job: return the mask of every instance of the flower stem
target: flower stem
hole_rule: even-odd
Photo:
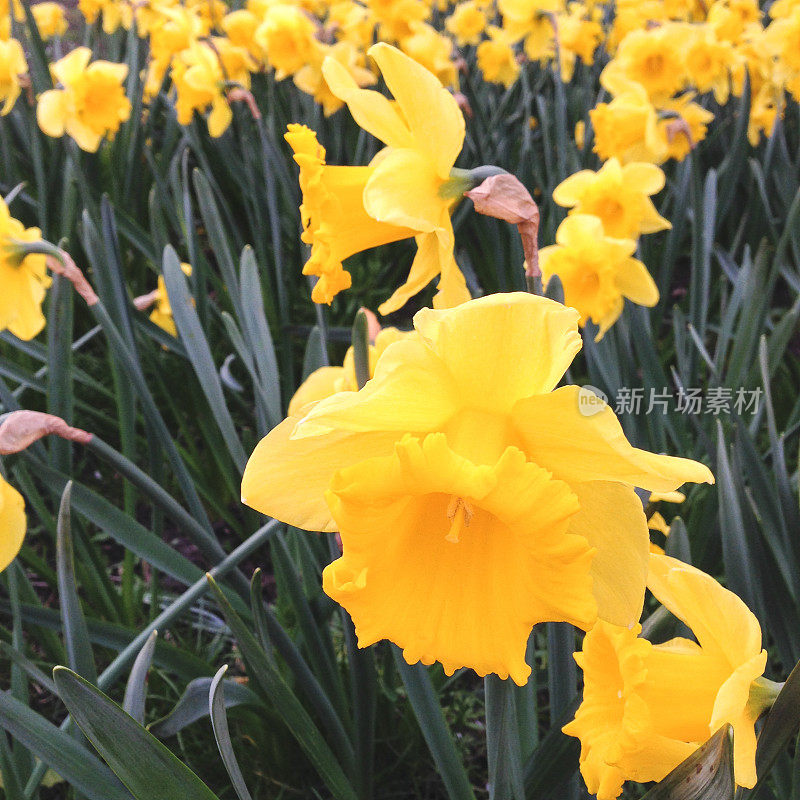
[[[490,800],[524,800],[524,790],[520,746],[518,731],[514,686],[510,680],[504,680],[490,673],[484,680],[486,712],[486,729]]]

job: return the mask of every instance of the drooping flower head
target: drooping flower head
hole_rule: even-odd
[[[67,133],[83,150],[95,153],[104,137],[113,138],[122,123],[128,119],[132,105],[126,96],[123,84],[128,72],[128,65],[98,60],[90,64],[92,52],[88,47],[78,47],[51,66],[52,77],[61,88],[45,91],[39,98],[37,109],[37,119],[39,126],[46,135],[57,138]]]
[[[0,330],[8,330],[20,339],[31,340],[44,328],[45,321],[41,306],[51,281],[47,274],[44,254],[25,254],[20,249],[20,243],[40,241],[42,232],[37,228],[25,228],[23,224],[11,216],[4,201],[0,198],[0,287]]]
[[[659,294],[656,285],[643,263],[632,257],[636,247],[633,239],[616,239],[605,235],[602,222],[598,217],[577,213],[567,217],[558,228],[555,245],[540,250],[540,264],[545,280],[557,274],[563,286],[565,304],[578,309],[582,326],[590,319],[599,326],[598,341],[622,314],[625,298],[644,306],[653,306],[658,302]]]
[[[767,659],[757,619],[739,598],[702,571],[667,556],[651,554],[647,585],[659,601],[690,628],[698,641],[677,638],[657,646],[640,637],[641,626],[629,629],[600,622],[585,636],[583,652],[575,656],[584,673],[584,698],[574,720],[564,727],[564,732],[581,740],[581,770],[588,787],[601,800],[616,800],[626,779],[644,782],[661,780],[725,724],[732,725],[734,733],[734,767],[736,784],[752,789],[756,781],[754,723],[774,698],[777,686],[762,678]]]
[[[706,467],[688,460],[654,455],[630,446],[609,406],[594,407],[591,415],[582,414],[579,387],[554,388],[581,346],[576,311],[544,298],[517,293],[491,295],[448,310],[423,310],[414,317],[416,334],[390,345],[378,359],[373,377],[360,391],[335,394],[287,419],[263,439],[249,460],[242,483],[242,501],[271,516],[308,530],[340,530],[344,554],[323,573],[323,588],[351,613],[361,646],[387,637],[401,646],[409,662],[441,660],[448,672],[463,665],[525,682],[530,670],[523,660],[528,636],[535,622],[560,619],[588,629],[598,616],[621,625],[633,624],[641,612],[648,547],[647,523],[633,485],[668,492],[687,480],[713,481]]]

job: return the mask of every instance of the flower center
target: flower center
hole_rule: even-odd
[[[460,540],[460,536],[464,528],[469,526],[474,514],[474,510],[469,502],[458,496],[452,495],[447,510],[447,516],[450,523],[450,528],[445,538],[447,542],[458,543]]]

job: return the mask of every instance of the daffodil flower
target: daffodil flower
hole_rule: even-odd
[[[622,313],[625,298],[644,306],[653,307],[659,300],[658,289],[643,263],[632,257],[637,245],[633,239],[616,239],[605,235],[601,218],[586,214],[574,214],[567,217],[557,229],[556,244],[542,249],[539,254],[542,273],[546,280],[557,274],[564,288],[564,303],[580,311],[580,324],[584,325],[590,319],[600,327],[595,339],[599,341]]]
[[[725,724],[733,725],[735,782],[751,789],[756,782],[754,722],[775,698],[779,686],[763,678],[767,658],[758,621],[740,598],[697,569],[664,555],[650,555],[648,586],[659,601],[692,630],[698,641],[678,638],[655,646],[640,636],[641,626],[630,629],[599,622],[585,637],[582,653],[575,656],[584,673],[584,697],[574,719],[563,731],[581,740],[581,770],[588,788],[600,800],[616,800],[625,780],[660,781]]]
[[[131,103],[127,98],[122,84],[128,73],[128,65],[98,60],[90,64],[92,52],[88,47],[78,47],[51,66],[51,74],[61,88],[45,91],[39,98],[37,109],[37,120],[40,128],[46,135],[56,138],[67,134],[85,151],[96,152],[103,137],[113,138],[122,123],[130,117]]]
[[[394,47],[380,43],[369,49],[395,99],[394,103],[376,91],[360,88],[346,67],[333,58],[327,58],[323,64],[323,74],[332,93],[346,104],[358,124],[387,145],[375,157],[367,169],[352,167],[353,183],[357,185],[363,210],[358,216],[392,227],[397,235],[388,241],[415,236],[418,248],[408,279],[378,310],[384,315],[396,310],[440,274],[434,307],[449,308],[470,298],[464,279],[453,257],[454,237],[450,216],[451,207],[460,198],[465,187],[452,179],[451,171],[462,146],[465,133],[464,119],[455,99],[429,71]],[[351,247],[345,246],[347,231],[342,231],[342,249],[350,254],[365,248],[355,237]],[[331,271],[324,263],[319,270],[323,273]],[[320,226],[325,224],[325,214],[320,217]]]
[[[664,173],[659,167],[650,163],[630,163],[622,166],[617,158],[612,157],[598,171],[582,170],[566,178],[553,192],[553,199],[559,205],[572,208],[570,214],[576,213],[594,215],[602,221],[605,235],[619,239],[634,239],[643,233],[651,233],[671,228],[671,223],[659,215],[649,197],[663,190],[665,180]]]
[[[275,428],[254,450],[242,479],[244,503],[302,529],[340,531],[344,554],[324,571],[323,588],[352,615],[361,647],[385,637],[401,646],[408,662],[441,660],[448,673],[463,665],[525,683],[530,671],[523,658],[532,625],[549,620],[568,621],[588,630],[598,616],[619,625],[634,625],[642,609],[648,550],[647,524],[634,485],[654,491],[672,491],[685,481],[714,481],[707,467],[689,460],[656,455],[631,447],[610,407],[596,404],[582,414],[581,390],[573,385],[554,389],[581,346],[577,312],[542,297],[518,293],[492,295],[446,310],[423,309],[414,318],[416,334],[389,346],[377,362],[373,378],[358,392],[341,392],[307,407]]]

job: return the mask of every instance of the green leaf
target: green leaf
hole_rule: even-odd
[[[464,766],[457,751],[426,669],[422,664],[410,665],[405,661],[399,648],[392,646],[396,666],[403,680],[408,696],[421,730],[446,789],[450,800],[475,800]]]
[[[274,662],[262,648],[249,628],[238,615],[210,576],[209,581],[219,604],[248,665],[250,676],[277,710],[284,722],[337,800],[357,800],[357,796],[338,761],[311,718],[283,678]],[[352,769],[352,761],[348,766]]]
[[[641,800],[733,800],[735,789],[733,765],[732,729],[730,725],[725,725],[695,752],[679,765],[645,795]]]
[[[158,740],[108,697],[75,673],[64,667],[55,667],[54,677],[60,696],[77,724],[116,774],[137,800],[217,800],[216,795],[187,767]]]
[[[92,681],[96,680],[97,674],[87,626],[83,613],[77,591],[71,531],[70,509],[73,481],[68,481],[62,494],[57,525],[57,548],[56,553],[60,608],[63,622],[65,643],[69,664],[75,671]]]
[[[157,637],[157,631],[153,630],[135,660],[128,679],[123,704],[124,710],[140,724],[144,724],[146,694],[147,690],[147,677],[153,658]]]
[[[159,738],[164,739],[175,735],[192,723],[209,715],[209,694],[212,678],[203,676],[190,682],[170,713],[149,725],[148,730]],[[225,682],[224,700],[226,709],[243,704],[263,709],[262,700],[251,690],[237,681],[229,680]]]
[[[0,691],[0,726],[10,733],[14,739],[33,753],[90,800],[130,800],[130,795],[105,765],[67,733],[52,724],[4,691]]]
[[[247,460],[247,456],[242,446],[225,400],[218,372],[209,345],[193,304],[177,254],[171,246],[167,246],[164,251],[163,264],[164,279],[177,329],[206,398],[235,465],[243,473]]]
[[[240,800],[252,800],[234,752],[227,720],[224,693],[223,678],[228,668],[225,664],[217,673],[211,682],[208,702],[214,736],[222,759],[235,790]]]

